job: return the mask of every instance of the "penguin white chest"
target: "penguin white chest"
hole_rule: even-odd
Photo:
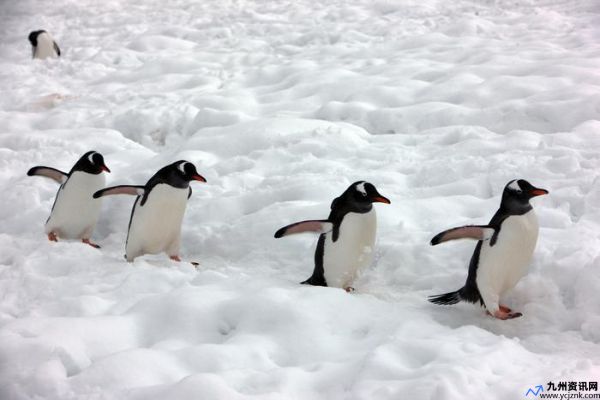
[[[506,218],[501,225],[496,242],[492,247],[489,241],[484,242],[481,249],[479,264],[477,271],[477,284],[485,301],[485,292],[489,292],[496,296],[500,295],[514,287],[525,274],[532,257],[536,244],[539,230],[539,226],[535,212],[531,210],[525,214]]]
[[[376,234],[377,222],[375,209],[373,208],[368,213],[347,213],[340,224],[338,239],[333,242],[333,231],[326,234],[323,252],[323,262],[324,276],[328,286],[345,288],[350,286],[361,270],[370,264],[373,256]]]
[[[91,174],[81,171],[74,171],[58,191],[56,198],[51,214],[46,223],[46,233],[55,232],[60,237],[66,239],[89,239],[97,221],[102,203],[101,199],[95,199],[92,197],[94,193],[104,187],[105,183],[105,178],[104,174]]]
[[[148,195],[145,204],[141,205],[143,196],[137,199],[133,209],[130,227],[127,240],[126,251],[128,260],[147,253],[153,254],[165,251],[172,254],[168,255],[178,255],[181,226],[186,207],[189,192],[189,188],[176,188],[167,184],[158,184],[152,188]]]
[[[44,59],[50,57],[59,57],[54,47],[54,42],[51,36],[47,33],[42,33],[37,36],[37,45],[34,51],[34,58],[40,59]]]

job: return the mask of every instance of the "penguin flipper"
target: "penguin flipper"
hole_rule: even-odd
[[[59,47],[56,42],[53,42],[53,45],[54,49],[59,57],[61,56],[61,52]]]
[[[290,235],[295,234],[307,232],[312,232],[321,234],[329,232],[333,229],[333,223],[328,220],[307,220],[288,225],[280,229],[275,233],[274,237],[279,238]]]
[[[145,186],[121,185],[117,186],[109,187],[98,191],[93,194],[93,198],[97,198],[109,195],[125,194],[129,195],[140,196],[145,193]]]
[[[68,174],[64,172],[54,168],[42,166],[37,166],[30,169],[27,173],[28,176],[43,176],[51,179],[55,181],[60,184],[65,183],[68,178]]]
[[[468,225],[465,226],[453,228],[442,232],[438,234],[431,239],[430,244],[433,246],[447,241],[461,239],[472,239],[480,241],[490,239],[494,234],[496,229],[488,225]]]

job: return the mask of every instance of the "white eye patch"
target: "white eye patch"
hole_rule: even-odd
[[[95,163],[93,159],[93,157],[96,153],[94,152],[92,153],[88,156],[88,159],[93,166]]]
[[[178,168],[183,174],[187,173],[185,171],[185,165],[189,163],[187,162],[183,162],[179,164]]]
[[[356,190],[360,192],[362,194],[366,196],[367,195],[365,187],[365,182],[362,182],[357,185],[356,186]]]
[[[519,185],[517,180],[513,180],[508,186],[508,188],[514,191],[521,191],[521,187]]]

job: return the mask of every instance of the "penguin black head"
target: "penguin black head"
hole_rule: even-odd
[[[502,198],[501,207],[511,211],[511,210],[517,212],[531,210],[531,205],[529,204],[529,200],[534,197],[548,194],[547,190],[535,187],[527,181],[522,179],[512,180],[505,186]]]
[[[39,35],[46,32],[45,30],[36,30],[38,31],[33,31],[29,34],[28,38],[32,46],[35,47],[37,46],[37,39]]]
[[[111,172],[109,168],[105,165],[103,156],[99,153],[95,151],[88,151],[82,156],[72,168],[71,173],[77,171],[82,171],[91,174],[99,174],[104,171],[107,172]]]
[[[343,207],[348,209],[348,211],[359,212],[368,212],[372,207],[372,203],[377,202],[388,204],[390,204],[390,200],[380,194],[374,186],[373,184],[363,181],[357,181],[350,185],[342,195],[333,201],[331,208]]]
[[[180,160],[161,169],[157,174],[163,182],[175,187],[184,188],[189,186],[189,182],[193,180],[202,182],[206,182],[206,179],[198,173],[195,166],[191,162],[184,160]]]

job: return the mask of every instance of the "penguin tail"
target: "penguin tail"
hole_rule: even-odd
[[[301,284],[317,286],[322,286],[326,287],[328,286],[324,278],[325,277],[323,277],[319,279],[319,277],[313,274],[310,278],[302,282],[301,283]]]
[[[475,303],[479,302],[483,305],[483,301],[476,286],[470,285],[468,284],[463,287],[455,292],[451,292],[439,295],[431,296],[427,299],[432,303],[440,305],[452,305],[457,303],[463,301],[471,303]]]
[[[450,305],[455,304],[461,301],[460,290],[456,291],[447,293],[441,295],[429,296],[428,301],[435,304],[442,305]]]

